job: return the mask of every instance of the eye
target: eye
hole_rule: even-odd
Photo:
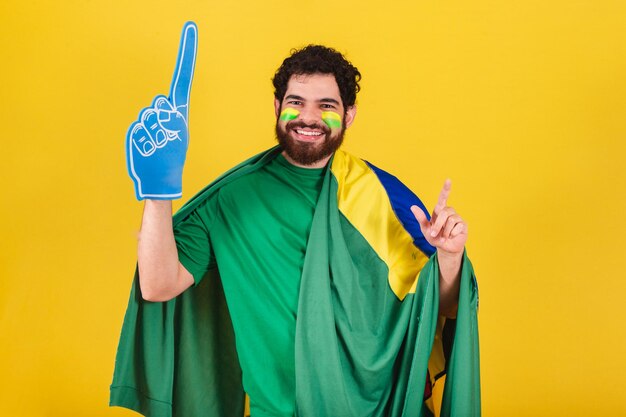
[[[331,104],[330,104],[325,103],[321,105],[321,108],[325,109],[329,109],[333,110],[337,107]]]
[[[298,100],[291,100],[286,102],[288,103],[286,104],[295,105],[293,106],[298,106],[302,104],[302,102]]]

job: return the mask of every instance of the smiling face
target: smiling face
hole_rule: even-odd
[[[324,167],[335,150],[341,145],[346,128],[352,124],[356,111],[355,105],[344,109],[335,77],[331,74],[303,74],[290,77],[282,103],[275,99],[275,109],[277,118],[276,127],[276,134],[286,159],[294,165],[311,168]]]

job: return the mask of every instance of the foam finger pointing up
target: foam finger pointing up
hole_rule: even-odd
[[[187,22],[184,26],[182,34],[180,46],[174,74],[170,92],[170,98],[175,108],[188,105],[195,64],[197,50],[198,36],[197,27],[194,22]]]

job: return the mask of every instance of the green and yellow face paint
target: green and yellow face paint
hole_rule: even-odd
[[[332,111],[325,111],[321,113],[321,117],[323,121],[328,127],[332,129],[335,128],[341,128],[342,124],[342,120],[341,116],[337,113]]]
[[[279,117],[280,120],[283,121],[288,122],[295,119],[299,116],[300,112],[296,109],[287,107],[283,109]]]

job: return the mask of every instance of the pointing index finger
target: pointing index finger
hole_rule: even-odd
[[[170,99],[176,108],[188,105],[195,64],[198,38],[197,26],[194,22],[190,21],[184,25],[174,74],[170,92]]]
[[[443,187],[440,193],[437,205],[436,205],[434,210],[435,214],[438,214],[440,210],[441,210],[446,207],[451,188],[451,181],[450,179],[446,179],[444,183]]]

